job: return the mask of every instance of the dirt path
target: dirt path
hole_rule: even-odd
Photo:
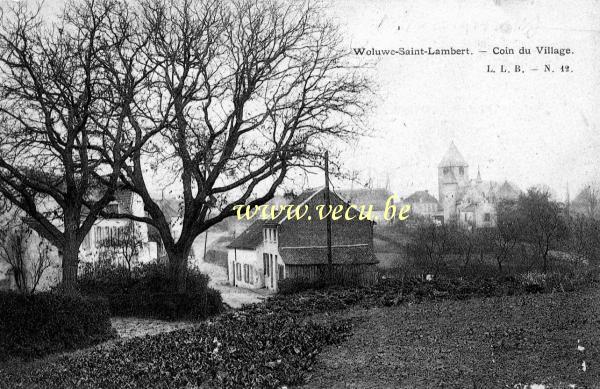
[[[319,362],[310,376],[306,387],[337,388],[409,388],[458,387],[479,388],[498,387],[521,388],[533,384],[543,384],[547,387],[568,388],[574,384],[578,387],[600,387],[600,290],[589,290],[584,292],[436,302],[390,308],[350,311],[344,315],[358,319],[354,335],[341,345],[324,351],[319,357]]]
[[[173,331],[186,328],[192,328],[198,324],[194,322],[182,321],[176,321],[172,322],[160,320],[130,317],[115,317],[110,319],[112,326],[116,331],[120,339],[126,339],[149,335],[155,335],[160,333]]]
[[[210,278],[209,286],[219,291],[225,303],[232,308],[239,308],[243,305],[257,303],[263,300],[266,296],[251,290],[232,286],[228,284],[226,269],[215,264],[198,261],[193,264],[203,273],[207,274]]]

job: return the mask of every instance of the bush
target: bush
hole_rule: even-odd
[[[596,268],[580,265],[573,265],[570,267],[564,267],[545,273],[537,271],[532,271],[519,275],[518,279],[528,292],[556,292],[575,291],[599,281],[599,272]]]
[[[192,329],[179,330],[146,337],[138,337],[119,343],[108,349],[94,349],[85,353],[63,356],[45,369],[30,369],[27,374],[0,372],[0,388],[3,382],[9,382],[15,387],[84,387],[103,388],[108,387],[151,388],[279,388],[289,385],[299,385],[305,382],[306,374],[316,362],[318,353],[327,345],[337,344],[349,335],[351,327],[348,321],[338,321],[331,323],[307,321],[304,315],[292,315],[284,310],[272,311],[260,306],[252,306],[247,313],[244,308],[224,314],[210,322],[202,323]]]
[[[0,292],[0,356],[0,360],[13,356],[28,358],[39,357],[50,353],[74,349],[89,346],[107,340],[113,336],[110,320],[108,305],[106,300],[75,295],[64,295],[48,292],[29,295],[12,292]]]
[[[149,317],[166,320],[189,319],[200,320],[223,311],[223,304],[219,292],[208,287],[209,277],[194,269],[188,269],[185,293],[173,293],[167,265],[154,263],[143,265],[133,270],[131,274],[124,267],[106,267],[85,273],[79,280],[79,288],[82,293],[108,298],[111,316],[122,316]]]
[[[135,269],[133,277],[133,283],[130,292],[137,293],[169,293],[172,291],[168,265],[157,263],[153,263],[143,265]],[[204,291],[208,288],[209,276],[193,268],[189,268],[187,273],[186,284],[186,292],[191,293],[199,293]]]
[[[308,290],[315,290],[324,288],[330,285],[324,278],[320,278],[316,280],[310,280],[307,278],[289,278],[278,281],[278,290],[279,294],[285,295],[297,293]]]
[[[133,280],[129,273],[128,269],[123,266],[110,266],[112,265],[96,266],[87,263],[88,266],[82,269],[81,273],[78,280],[79,291],[85,294],[100,295],[104,295],[125,293],[133,284]]]
[[[319,276],[313,279],[309,279],[304,277],[289,278],[278,281],[278,290],[281,295],[292,294],[308,290],[316,290],[334,286],[340,286],[353,288],[358,287],[372,285],[378,281],[378,271],[371,268],[364,269],[360,268],[353,269],[349,267],[339,266],[334,266],[333,271],[330,278],[327,267],[323,267]]]

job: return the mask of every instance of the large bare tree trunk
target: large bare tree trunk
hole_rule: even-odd
[[[125,113],[129,139],[135,139],[130,164],[123,164],[122,185],[142,196],[147,216],[119,215],[153,225],[159,232],[169,258],[170,268],[176,291],[184,291],[189,249],[195,238],[226,218],[236,216],[236,206],[259,206],[270,200],[291,170],[305,171],[316,168],[316,155],[322,155],[329,143],[338,139],[348,141],[366,132],[360,118],[368,108],[369,81],[343,46],[337,26],[322,18],[320,8],[308,4],[279,1],[259,2],[244,0],[229,3],[156,0],[151,7],[124,7],[128,16],[115,18],[112,29],[115,53],[110,52],[100,67],[112,76],[105,80],[122,104],[117,111]],[[146,180],[146,158],[156,161],[163,156],[160,162],[174,165],[183,201],[179,214],[182,230],[179,239],[173,236],[166,212],[149,196],[152,191]],[[145,142],[152,142],[152,148],[144,147]]]
[[[185,293],[187,288],[186,282],[188,266],[188,259],[191,248],[191,246],[188,247],[176,248],[166,251],[169,259],[169,269],[171,281],[171,285],[173,292],[180,293]]]
[[[78,248],[71,244],[67,244],[63,250],[62,269],[62,285],[65,292],[69,293],[74,291],[76,287],[77,280],[78,260]]]

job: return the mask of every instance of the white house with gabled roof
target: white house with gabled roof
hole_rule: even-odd
[[[323,188],[305,191],[293,200],[289,205],[294,206],[307,207],[307,215],[300,220],[288,219],[285,213],[273,220],[257,220],[245,231],[228,245],[228,275],[229,283],[235,286],[254,289],[265,288],[269,290],[278,290],[278,281],[288,278],[301,278],[309,280],[317,280],[328,268],[326,233],[326,220],[319,217],[317,206],[325,204],[325,192]],[[377,263],[373,250],[373,221],[367,219],[359,221],[358,212],[353,209],[349,213],[355,218],[351,220],[341,219],[332,221],[332,266],[337,273],[354,277],[361,282],[371,282],[376,274],[374,268]],[[330,205],[335,206],[340,205],[345,209],[350,205],[334,192],[330,192]]]

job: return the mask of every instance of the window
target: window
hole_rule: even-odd
[[[245,283],[249,283],[249,265],[245,264],[244,263],[243,269],[244,273],[243,274],[244,281]]]
[[[275,229],[277,228],[273,229],[273,242],[275,242],[276,244],[277,240],[277,229]]]
[[[274,256],[271,254],[269,254],[271,261],[269,268],[270,272],[269,272],[271,287],[272,289],[274,286],[274,278],[275,274],[274,274],[277,261],[277,257],[276,255]]]
[[[236,266],[236,279],[239,281],[241,281],[242,276],[241,275],[241,264],[237,263]]]
[[[269,264],[269,260],[268,255],[267,253],[263,253],[263,275],[267,276],[266,275],[268,274]]]
[[[484,220],[485,222],[489,222],[491,221],[491,217],[490,213],[485,213],[484,216]]]
[[[280,264],[278,266],[278,280],[280,280],[284,279],[284,265]]]
[[[450,169],[446,167],[443,168],[443,172],[445,175],[449,174]]]
[[[253,273],[254,275],[254,270],[253,266],[249,265],[248,266],[248,283],[252,285],[254,284],[254,280]]]
[[[459,174],[462,175],[464,174],[464,167],[459,167]]]
[[[110,203],[105,207],[105,211],[109,213],[118,213],[119,210],[118,203]]]
[[[263,241],[267,241],[267,229],[263,229]]]
[[[99,245],[101,241],[101,231],[102,231],[101,227],[96,226],[94,229],[94,241],[96,246],[100,246]]]

